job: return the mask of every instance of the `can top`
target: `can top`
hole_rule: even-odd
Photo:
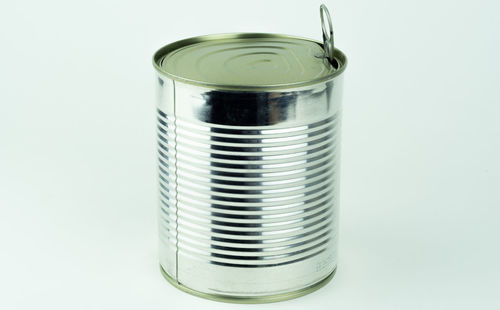
[[[153,61],[156,68],[159,72],[173,79],[187,83],[215,88],[244,89],[251,88],[281,88],[305,86],[330,79],[338,75],[344,70],[346,59],[342,52],[335,48],[333,60],[329,60],[321,43],[307,39],[284,35],[260,33],[237,33],[202,36],[178,41],[161,48],[155,55]]]

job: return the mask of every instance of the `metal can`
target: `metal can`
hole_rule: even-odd
[[[192,294],[215,300],[249,303],[272,302],[304,295],[322,286],[332,278],[337,266],[337,249],[339,186],[339,151],[342,74],[346,66],[346,56],[334,47],[332,26],[328,12],[323,5],[320,10],[323,32],[323,42],[284,35],[252,33],[210,35],[186,39],[164,46],[154,56],[153,62],[157,72],[158,90],[157,115],[158,131],[160,213],[160,262],[162,273],[175,286]],[[324,24],[324,14],[329,25]]]

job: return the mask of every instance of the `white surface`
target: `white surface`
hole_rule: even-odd
[[[90,1],[4,1],[0,5],[0,309],[429,309],[500,309],[499,265],[500,209],[500,98],[498,88],[500,72],[500,7],[497,1],[325,1],[333,14],[337,44],[350,58],[345,79],[343,131],[340,261],[337,276],[327,287],[300,299],[270,305],[238,306],[211,302],[182,293],[171,286],[160,276],[157,260],[154,80],[151,58],[156,49],[169,42],[191,36],[224,32],[253,31],[284,33],[320,39],[319,1]]]

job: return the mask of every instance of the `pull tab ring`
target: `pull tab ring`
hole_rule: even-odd
[[[334,45],[333,28],[331,18],[328,9],[323,3],[320,7],[320,14],[322,30],[323,40],[323,44],[325,52],[325,56],[332,64],[334,61]],[[325,22],[325,16],[326,14],[326,19],[328,23],[328,32]]]

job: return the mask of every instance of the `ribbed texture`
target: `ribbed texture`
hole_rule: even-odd
[[[240,267],[263,267],[287,264],[303,260],[323,252],[331,243],[331,238],[335,237],[334,220],[336,187],[335,180],[337,156],[338,119],[336,115],[314,123],[290,128],[217,126],[212,124],[200,125],[178,121],[158,110],[159,160],[161,212],[161,238],[165,246],[178,248],[178,254],[206,261],[212,264]]]

